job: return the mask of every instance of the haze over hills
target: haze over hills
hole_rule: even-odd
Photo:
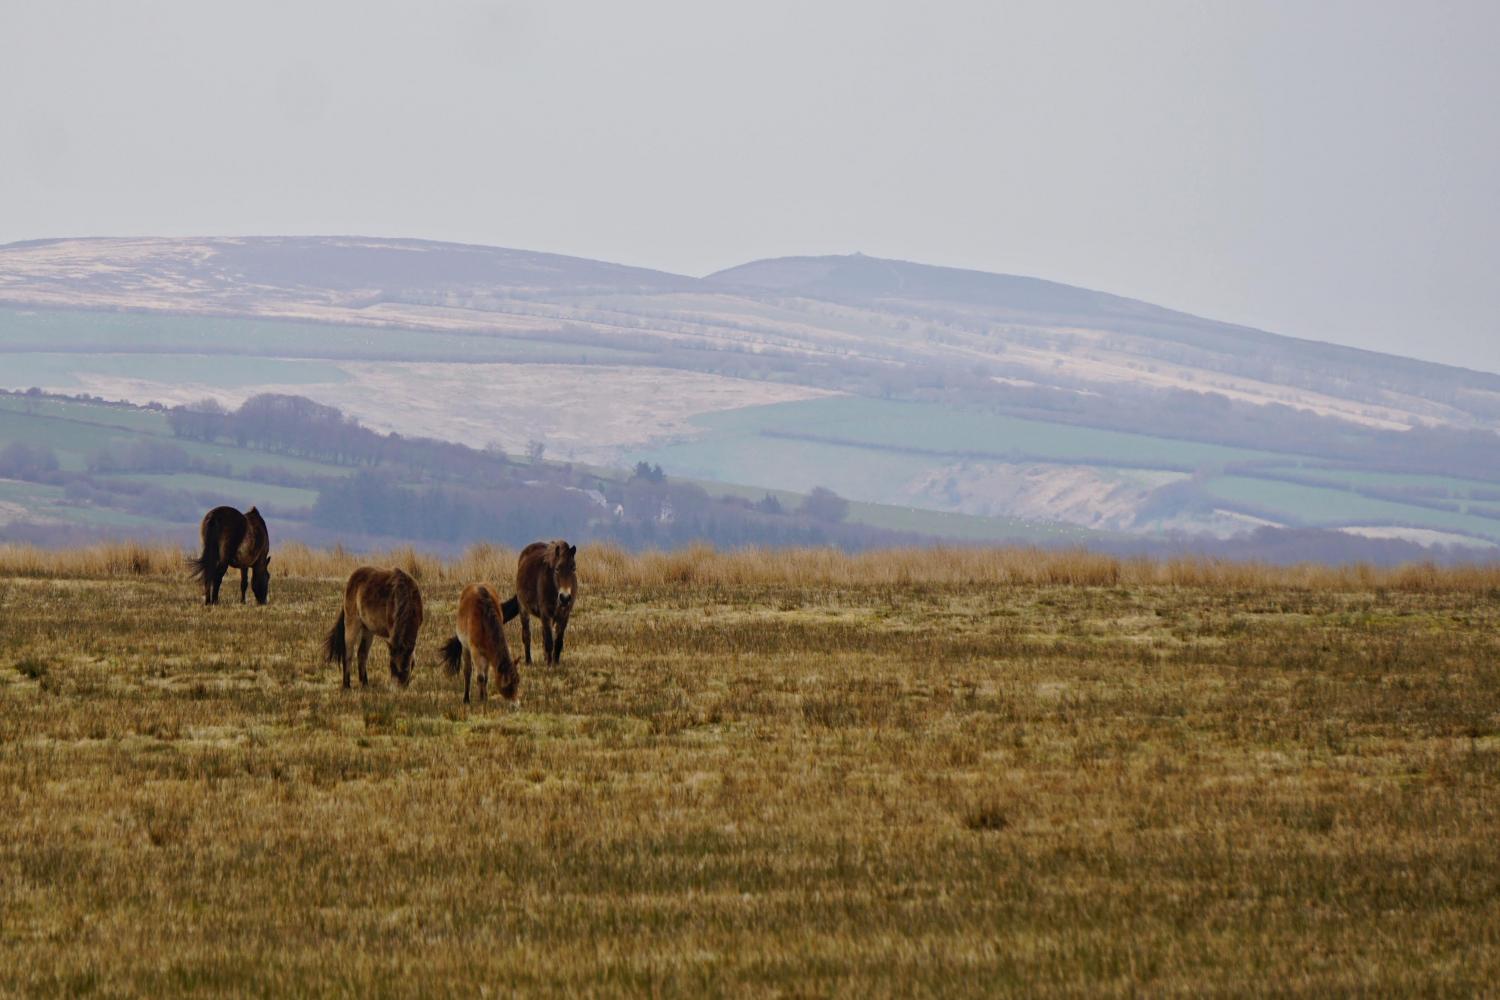
[[[802,492],[821,484],[856,500],[999,519],[1021,518],[1127,533],[1200,532],[1227,535],[1265,525],[1332,528],[1381,537],[1480,545],[1500,540],[1499,376],[1285,337],[1208,320],[1118,296],[1050,282],[853,255],[756,261],[700,278],[551,254],[413,240],[289,237],[40,240],[0,247],[0,385],[176,405],[212,398],[231,408],[259,391],[293,392],[341,408],[373,427],[519,451],[544,442],[548,456],[619,466],[644,460],[696,479]]]

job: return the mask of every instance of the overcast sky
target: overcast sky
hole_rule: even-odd
[[[440,3],[3,0],[0,4],[0,242],[63,235],[355,233],[457,240],[552,251],[700,274],[761,256],[853,252],[1057,279],[1285,333],[1500,371],[1500,3],[1383,0],[1006,2],[542,0]]]

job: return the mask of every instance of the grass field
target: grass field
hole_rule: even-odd
[[[317,499],[318,493],[314,490],[233,479],[218,476],[194,473],[152,474],[133,473],[114,475],[106,478],[149,483],[167,488],[200,493],[211,493],[227,497],[242,496],[241,506],[262,505],[281,511],[311,508]]]
[[[1198,466],[1277,459],[1276,453],[1011,417],[997,413],[938,404],[877,399],[852,396],[837,396],[706,414],[696,420],[716,443],[752,440],[763,450],[767,448],[766,434],[809,435],[868,459],[881,448],[902,455],[901,448],[940,455],[959,453],[1006,459],[1019,456],[1056,462],[1093,461],[1126,467],[1171,467],[1189,470]],[[672,445],[659,451],[664,464],[673,460]]]
[[[408,552],[389,557],[420,576],[428,608],[413,686],[394,689],[377,644],[371,689],[345,693],[316,655],[352,559],[286,545],[277,551],[270,606],[204,608],[178,568],[181,552],[122,546],[64,553],[0,547],[0,993],[42,995],[471,995],[481,993],[821,994],[1485,994],[1500,975],[1500,857],[1493,845],[1500,814],[1500,569],[1369,571],[1130,561],[1083,554],[989,551],[624,554],[607,548],[580,551],[582,595],[561,669],[525,668],[522,704],[462,706],[457,684],[435,667],[463,581],[506,578],[513,554],[484,549],[450,565]]]
[[[645,353],[497,335],[489,332],[463,333],[317,323],[284,320],[76,310],[34,310],[0,306],[0,338],[16,375],[0,375],[0,388],[27,388],[38,375],[47,373],[55,352],[76,352],[74,362],[63,367],[67,373],[129,374],[137,371],[119,352],[168,357],[168,364],[201,365],[191,357],[175,362],[170,356],[217,355],[225,385],[238,385],[236,368],[257,370],[257,359],[417,360],[467,362],[527,360],[576,363],[584,356],[596,363],[628,363],[646,358]],[[285,381],[286,366],[277,366],[274,381]]]
[[[275,467],[292,473],[325,476],[350,475],[353,468],[239,447],[223,441],[208,443],[172,437],[164,415],[156,412],[77,403],[42,402],[36,413],[27,412],[25,402],[14,397],[0,397],[0,445],[14,441],[53,450],[65,470],[78,471],[86,468],[89,456],[143,440],[168,441],[193,457],[214,463],[227,463],[236,474],[245,475],[257,467]]]
[[[1483,483],[1450,477],[1325,469],[1290,455],[1026,419],[936,404],[841,396],[724,411],[694,418],[702,434],[634,452],[630,458],[661,464],[668,473],[711,482],[741,482],[803,492],[821,484],[851,498],[882,504],[881,527],[918,521],[900,514],[914,503],[941,506],[948,501],[913,487],[949,475],[956,461],[1007,463],[1047,466],[1060,473],[1078,462],[1120,481],[1146,470],[1169,468],[1199,470],[1206,494],[1278,523],[1335,528],[1370,524],[1423,528],[1500,541],[1500,522],[1478,515],[1490,508],[1475,504],[1474,513],[1456,513],[1353,492],[1360,488],[1407,488],[1464,497],[1476,490],[1494,492]],[[988,540],[998,537],[982,523],[946,526],[945,537]],[[1067,529],[1037,520],[1029,531],[1009,536],[1029,540]],[[1255,465],[1267,463],[1268,475],[1324,480],[1325,487],[1256,476]],[[1239,466],[1245,471],[1224,475],[1224,466]]]
[[[976,516],[905,506],[885,505],[851,501],[846,519],[850,522],[893,531],[923,534],[950,542],[1020,545],[1042,543],[1068,543],[1082,545],[1111,537],[1104,533],[1065,523],[1022,520],[1018,518]],[[733,496],[757,502],[767,495],[774,496],[786,509],[796,509],[805,499],[804,493],[704,480],[696,483],[714,496]]]
[[[1312,525],[1335,525],[1365,523],[1408,523],[1439,530],[1455,531],[1500,540],[1500,521],[1471,514],[1424,508],[1364,496],[1344,490],[1242,476],[1220,476],[1207,481],[1206,490],[1226,500],[1274,511],[1295,511],[1301,523]]]

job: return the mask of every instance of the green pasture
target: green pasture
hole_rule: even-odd
[[[1462,533],[1500,540],[1500,521],[1469,514],[1450,512],[1367,497],[1347,491],[1243,476],[1221,476],[1208,481],[1206,487],[1211,494],[1233,504],[1246,505],[1268,513],[1284,515],[1298,523],[1314,526],[1340,526],[1352,524],[1395,524]]]
[[[843,443],[889,449],[1053,462],[1094,462],[1123,467],[1160,467],[1192,468],[1283,457],[1275,453],[1011,417],[984,410],[854,396],[838,396],[725,411],[695,418],[707,438],[726,440],[742,437],[809,436]]]
[[[244,508],[255,505],[280,511],[297,510],[313,507],[318,495],[318,491],[196,473],[151,474],[147,473],[115,474],[106,478],[148,483],[167,489],[180,490],[195,494],[210,493],[222,497],[223,501]]]
[[[462,333],[309,323],[296,321],[126,313],[0,308],[0,369],[6,388],[26,388],[32,383],[11,372],[48,363],[44,360],[24,360],[28,356],[75,352],[91,354],[138,354],[149,360],[161,355],[236,355],[210,384],[229,386],[288,380],[283,378],[238,380],[235,370],[254,371],[249,359],[321,359],[477,362],[629,363],[646,357],[645,353],[549,341],[542,331],[533,339],[480,332]],[[295,381],[326,381],[321,377],[307,377]]]

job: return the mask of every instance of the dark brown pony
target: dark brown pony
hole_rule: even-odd
[[[523,548],[518,560],[516,592],[526,664],[532,663],[531,650],[530,614],[540,618],[546,664],[560,664],[565,634],[571,610],[576,601],[577,585],[575,561],[576,547],[562,540],[535,542]],[[554,622],[556,626],[555,639],[553,632]]]
[[[218,603],[222,579],[230,566],[241,570],[241,602],[245,602],[247,585],[253,589],[258,604],[265,605],[268,599],[269,573],[269,538],[265,521],[254,506],[245,514],[232,507],[220,506],[208,512],[200,523],[201,555],[188,561],[193,576],[203,582],[205,605]]]
[[[469,584],[461,594],[458,607],[456,634],[443,647],[443,660],[449,676],[457,675],[461,664],[464,675],[464,702],[469,704],[471,681],[475,660],[479,665],[479,701],[487,700],[490,667],[494,666],[500,686],[500,693],[507,700],[516,700],[521,677],[510,655],[503,630],[504,623],[517,614],[519,608],[515,598],[502,603],[493,588],[484,584]]]
[[[374,636],[385,638],[389,647],[391,676],[403,687],[410,683],[414,650],[423,617],[423,604],[418,586],[410,576],[399,568],[387,570],[361,566],[352,573],[346,585],[343,608],[325,640],[323,648],[325,660],[341,664],[344,688],[351,688],[350,665],[351,651],[357,651],[358,675],[362,686],[369,686],[365,663]]]

